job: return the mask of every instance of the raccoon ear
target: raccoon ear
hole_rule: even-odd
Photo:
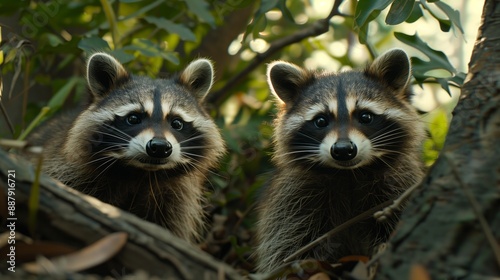
[[[213,84],[214,72],[213,66],[212,62],[207,59],[197,59],[189,64],[180,75],[180,82],[191,90],[196,97],[200,100],[204,98],[211,88]]]
[[[411,75],[411,65],[410,60],[406,52],[400,49],[393,49],[386,52],[380,56],[368,67],[367,72],[370,75],[377,77],[383,81],[389,86],[398,92],[405,95],[406,89],[409,83]]]
[[[286,104],[292,103],[296,98],[300,92],[302,87],[303,87],[314,77],[311,73],[294,64],[281,61],[277,61],[268,65],[267,74],[267,79],[271,92],[278,98]]]
[[[120,63],[113,57],[105,53],[95,53],[88,59],[87,66],[87,79],[88,85],[93,95],[98,98],[103,96],[118,86],[118,84],[129,78],[129,75]]]

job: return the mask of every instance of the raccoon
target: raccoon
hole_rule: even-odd
[[[44,170],[50,175],[75,189],[132,213],[139,217],[166,227],[176,235],[191,242],[198,238],[203,225],[203,187],[209,171],[216,167],[226,148],[217,127],[202,105],[204,97],[209,91],[213,82],[213,65],[208,59],[198,59],[190,63],[181,73],[168,78],[153,79],[148,77],[129,74],[116,59],[106,53],[94,53],[87,61],[87,79],[90,95],[89,102],[82,108],[53,119],[30,138],[30,144],[44,146]]]
[[[403,50],[394,49],[385,53],[364,69],[335,73],[308,71],[287,62],[273,62],[268,66],[267,77],[272,94],[277,98],[279,110],[275,120],[273,164],[277,167],[268,186],[263,192],[259,208],[259,220],[257,228],[257,269],[261,272],[269,272],[283,264],[284,259],[320,236],[357,215],[389,199],[394,198],[423,177],[424,171],[420,148],[426,132],[417,112],[410,104],[412,93],[409,85],[411,70],[409,58]],[[301,259],[310,258],[333,262],[344,256],[353,255],[370,256],[377,244],[386,241],[398,219],[393,217],[388,223],[380,223],[372,219],[363,221],[330,238],[320,246],[300,256]]]

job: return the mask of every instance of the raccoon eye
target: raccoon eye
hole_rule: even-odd
[[[359,114],[358,121],[362,124],[369,124],[373,122],[374,116],[372,113],[365,111],[364,111]]]
[[[180,119],[174,119],[171,123],[171,127],[177,130],[182,130],[184,125],[184,122]]]
[[[140,124],[141,123],[141,119],[139,115],[134,113],[127,115],[126,120],[127,124],[132,125]]]
[[[313,121],[316,127],[319,128],[323,128],[327,126],[329,125],[327,124],[329,124],[327,119],[323,116],[320,116],[316,117]]]

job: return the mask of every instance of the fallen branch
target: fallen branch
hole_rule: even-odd
[[[109,261],[100,265],[97,273],[100,277],[120,275],[120,277],[141,271],[145,272],[150,276],[173,279],[222,279],[238,279],[242,278],[236,271],[227,265],[214,259],[194,246],[174,236],[167,230],[159,226],[140,219],[133,215],[93,198],[82,194],[52,179],[44,174],[40,175],[40,197],[35,222],[34,231],[31,235],[34,239],[60,243],[73,246],[77,248],[82,248],[115,232],[122,232],[128,234],[128,239],[122,250]],[[6,199],[2,199],[0,205],[0,214],[4,219],[15,217],[15,233],[21,235],[30,235],[26,230],[29,219],[28,203],[32,184],[35,176],[33,167],[30,163],[23,159],[0,149],[0,196],[12,196],[15,200],[15,212],[7,213]],[[8,275],[12,277],[18,276],[22,278],[18,272],[21,267],[20,259],[16,264],[16,273]],[[15,181],[8,181],[12,176],[7,174],[15,174]],[[0,273],[13,273],[3,268]]]

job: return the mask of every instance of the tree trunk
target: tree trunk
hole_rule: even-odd
[[[443,151],[417,193],[413,195],[401,218],[401,222],[395,235],[391,240],[391,246],[381,260],[379,279],[409,279],[409,276],[427,275],[435,279],[483,279],[500,275],[500,253],[499,249],[500,231],[500,59],[500,0],[486,0],[477,40],[469,65],[469,72],[462,90],[462,96],[453,114],[453,118]]]
[[[35,171],[30,163],[0,149],[0,216],[4,222],[1,231],[14,230],[17,239],[15,245],[16,265],[14,273],[7,270],[5,259],[6,253],[2,251],[0,267],[0,278],[8,276],[9,278],[26,279],[26,274],[21,264],[22,249],[33,251],[35,247],[21,246],[20,234],[26,235],[31,231],[34,239],[46,242],[58,247],[75,247],[79,249],[113,233],[120,232],[126,233],[128,237],[125,245],[111,260],[101,264],[92,273],[103,276],[123,277],[130,274],[141,275],[145,278],[155,276],[165,279],[241,279],[238,273],[227,265],[214,259],[197,248],[174,236],[167,230],[89,196],[77,192],[41,173],[39,197],[34,224],[30,225],[29,206]],[[15,199],[15,209],[7,208],[7,196]],[[74,278],[76,274],[69,273],[59,279]],[[15,229],[4,226],[14,222]],[[103,245],[102,252],[106,249]],[[15,178],[10,174],[15,174]]]

